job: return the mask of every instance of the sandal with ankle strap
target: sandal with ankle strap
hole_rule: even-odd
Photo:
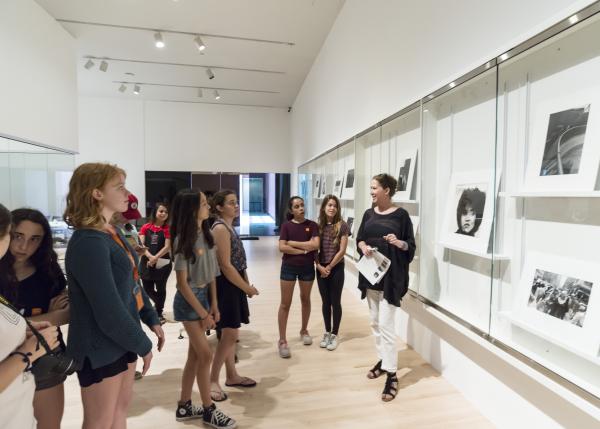
[[[382,393],[382,401],[389,402],[393,400],[396,396],[398,392],[398,379],[396,373],[392,374],[394,375],[388,373],[384,389]]]
[[[385,371],[381,369],[382,361],[383,360],[379,360],[373,368],[371,368],[367,374],[367,378],[371,379],[375,379],[379,377],[383,374],[385,373]]]

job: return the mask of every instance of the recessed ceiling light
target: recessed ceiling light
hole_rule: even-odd
[[[126,91],[127,87],[123,84],[121,84],[119,88],[119,91],[123,93],[124,92]]]
[[[87,59],[89,60],[85,63],[84,67],[88,70],[90,69],[94,66],[94,62],[90,59]]]
[[[136,95],[140,95],[139,94],[141,90],[140,86],[136,84],[134,87],[133,93]]]
[[[102,72],[106,72],[108,68],[108,63],[104,60],[102,60],[100,64],[99,68]]]
[[[219,92],[216,90],[214,90],[214,96],[215,100],[219,100],[221,98]]]
[[[206,71],[206,73],[209,79],[213,80],[215,76],[211,69],[212,68],[207,68]]]

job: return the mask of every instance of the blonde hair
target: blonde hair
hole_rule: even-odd
[[[63,217],[66,223],[75,228],[97,228],[109,221],[102,216],[100,202],[93,197],[93,190],[104,188],[110,180],[119,175],[127,176],[125,171],[116,165],[101,163],[84,163],[77,167],[73,173],[69,185],[69,191],[66,198],[66,208]]]

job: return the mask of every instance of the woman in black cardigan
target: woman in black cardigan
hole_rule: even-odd
[[[375,339],[379,360],[366,376],[372,380],[386,373],[387,377],[381,400],[392,401],[397,394],[398,380],[396,376],[397,364],[397,335],[395,329],[395,318],[396,310],[408,289],[409,275],[409,264],[413,259],[416,248],[412,223],[408,214],[404,209],[393,206],[391,198],[396,190],[397,180],[388,174],[378,174],[371,179],[370,192],[374,206],[364,213],[357,236],[358,250],[363,257],[370,257],[375,249],[392,261],[390,267],[384,276],[377,284],[372,285],[361,273],[358,286],[362,293],[362,299],[366,297],[369,305],[372,331]]]

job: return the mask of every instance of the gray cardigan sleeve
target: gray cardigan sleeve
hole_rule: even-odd
[[[125,306],[117,291],[117,287],[112,274],[111,257],[106,241],[99,237],[89,237],[84,241],[78,243],[80,248],[72,250],[71,255],[70,272],[79,285],[91,306],[94,318],[100,329],[110,338],[125,349],[136,353],[140,356],[144,356],[151,351],[152,343],[143,330],[138,321],[133,318]]]

